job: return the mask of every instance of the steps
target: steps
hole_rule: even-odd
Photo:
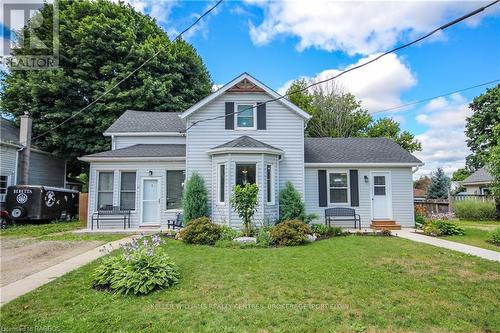
[[[395,220],[372,220],[372,223],[370,224],[370,228],[376,230],[401,230],[401,225],[397,224]]]

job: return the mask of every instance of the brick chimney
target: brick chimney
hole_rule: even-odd
[[[28,112],[25,112],[24,115],[20,116],[20,122],[19,141],[23,147],[20,152],[20,156],[19,184],[28,184],[29,180],[30,154],[31,143],[32,127],[32,120]]]

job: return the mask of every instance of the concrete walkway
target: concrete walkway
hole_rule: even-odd
[[[419,233],[415,233],[413,229],[403,229],[401,230],[396,230],[392,232],[396,236],[414,241],[423,243],[456,251],[472,255],[483,258],[489,260],[500,262],[500,252],[485,249],[473,246],[455,242],[449,241],[435,237],[427,236]]]
[[[107,254],[105,251],[102,251],[104,247],[111,247],[115,249],[119,248],[120,244],[124,244],[131,241],[135,236],[130,236],[125,238],[102,245],[50,267],[19,280],[4,286],[0,288],[0,306],[2,306],[8,302],[37,288],[69,272],[93,261]]]

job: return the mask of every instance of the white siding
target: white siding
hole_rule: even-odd
[[[7,145],[0,144],[0,175],[8,177],[8,185],[15,185],[16,170],[17,148]],[[5,202],[4,194],[0,194],[0,202]]]
[[[364,177],[367,176],[370,180],[370,172],[375,171],[389,171],[391,176],[392,215],[395,221],[405,227],[414,227],[413,189],[412,172],[411,168],[350,168],[358,170],[359,194],[359,207],[353,207],[361,217],[362,225],[365,228],[369,227],[372,219],[371,180],[366,184]],[[324,211],[326,207],[319,207],[318,176],[318,168],[312,168],[306,167],[305,176],[305,184],[306,210],[308,214],[314,213],[319,216],[315,223],[324,223]],[[329,172],[342,171],[348,170],[349,168],[320,168]],[[352,228],[353,224],[349,222],[337,222],[336,225]],[[330,207],[342,207],[331,205]],[[349,207],[351,206],[345,205],[343,207]]]
[[[185,144],[186,140],[184,136],[114,136],[113,139],[113,146],[112,144],[113,149],[117,149],[124,148],[134,145],[139,144]]]

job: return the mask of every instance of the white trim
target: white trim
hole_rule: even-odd
[[[157,176],[155,177],[151,177],[147,176],[149,177],[141,177],[141,187],[140,208],[140,225],[143,226],[153,225],[160,224],[161,222],[161,210],[162,212],[161,205],[161,177]],[[146,180],[156,180],[158,183],[158,212],[157,221],[153,223],[144,223],[143,218],[144,211],[143,207],[144,189],[144,181]]]
[[[134,172],[136,177],[135,178],[135,184],[134,186],[135,190],[134,201],[134,209],[130,211],[132,212],[130,213],[135,213],[137,209],[137,190],[138,186],[137,181],[138,175],[137,169],[119,169],[118,172],[119,177],[119,181],[117,185],[118,189],[118,206],[121,210],[121,187],[122,173],[124,172],[129,173]]]
[[[304,163],[305,167],[313,168],[316,167],[323,167],[321,168],[328,167],[408,167],[421,166],[425,164],[423,163],[368,163]]]
[[[234,110],[235,114],[234,119],[234,130],[241,130],[245,131],[252,130],[257,130],[257,105],[256,103],[250,104],[252,103],[234,103]],[[238,117],[239,115],[238,106],[250,106],[252,107],[253,119],[253,126],[251,127],[242,127],[238,126]]]
[[[186,182],[187,176],[187,172],[185,167],[167,167],[169,168],[165,169],[164,175],[165,179],[165,184],[163,185],[164,189],[165,196],[165,203],[160,208],[162,211],[167,213],[170,212],[182,211],[182,202],[181,204],[181,208],[173,208],[169,209],[167,208],[168,204],[168,172],[171,171],[183,171],[184,173],[184,179],[182,184],[182,188],[184,191],[184,187]],[[163,190],[160,191],[163,192]],[[182,201],[182,196],[181,199]]]
[[[224,93],[236,84],[245,79],[249,80],[274,98],[281,97],[278,93],[268,87],[247,73],[243,73],[213,93],[192,106],[178,116],[183,120],[187,117],[198,110],[205,105],[212,101],[216,98]],[[278,100],[278,101],[291,109],[302,117],[308,120],[312,117],[306,112],[285,98]]]
[[[124,157],[87,157],[78,157],[78,160],[88,162],[110,162],[121,161],[125,162],[130,161],[151,162],[178,161],[185,161],[186,159],[184,156],[180,157]]]
[[[104,132],[103,135],[106,136],[112,136],[110,137],[119,136],[165,136],[180,137],[185,136],[185,132]]]
[[[238,164],[242,165],[246,165],[255,164],[255,183],[258,187],[259,185],[258,180],[259,180],[258,176],[258,172],[259,172],[258,166],[260,163],[260,161],[251,160],[247,161],[243,160],[244,161],[239,160],[235,160],[234,163],[235,163],[234,168],[234,180],[233,185],[234,187],[237,183],[237,166]]]
[[[265,173],[264,185],[266,189],[266,194],[265,201],[266,205],[267,205],[271,206],[276,204],[275,196],[275,169],[273,164],[269,163],[265,163],[265,170],[264,175]],[[270,178],[271,189],[268,191],[267,186],[267,169],[269,165],[271,173]],[[271,201],[267,201],[267,196],[268,192],[271,192]]]
[[[226,194],[225,192],[227,171],[226,162],[221,162],[216,164],[217,169],[216,172],[217,177],[216,178],[216,198],[215,202],[219,205],[225,205],[227,200]],[[222,189],[220,185],[221,175],[221,166],[224,166],[224,185]],[[224,196],[224,201],[220,201],[220,199],[221,189]]]
[[[264,154],[283,155],[284,153],[283,151],[279,149],[265,148],[257,148],[237,147],[224,147],[220,148],[216,148],[208,150],[207,152],[209,155],[218,154],[232,153],[247,154]]]
[[[382,219],[393,219],[393,215],[392,202],[393,201],[392,194],[392,174],[390,170],[379,170],[375,171],[370,171],[370,196],[371,216],[371,220],[374,220],[374,211],[373,207],[374,195],[374,183],[373,174],[382,173],[386,174],[386,181],[387,179],[386,188],[386,195],[388,202],[388,209],[389,217]]]
[[[100,173],[111,173],[112,175],[113,182],[112,187],[112,192],[111,190],[112,196],[112,200],[111,205],[115,206],[114,205],[115,184],[115,170],[113,169],[96,169],[96,181],[95,185],[96,189],[95,193],[95,197],[94,212],[97,212],[99,208],[99,200],[98,202],[99,194],[99,181]],[[89,186],[90,184],[90,178],[89,180]]]
[[[331,206],[337,207],[340,206],[346,206],[346,205],[350,207],[351,203],[350,190],[350,174],[349,170],[345,170],[343,169],[341,170],[327,170],[327,200],[328,207]],[[330,200],[330,191],[332,188],[330,185],[330,174],[342,174],[344,173],[346,174],[347,186],[346,190],[347,192],[347,202],[332,203]],[[345,189],[343,188],[337,188],[340,189]]]
[[[460,182],[459,181],[460,185],[466,186],[483,185],[491,185],[493,182],[493,180],[489,180],[491,181],[487,181],[469,182]]]

